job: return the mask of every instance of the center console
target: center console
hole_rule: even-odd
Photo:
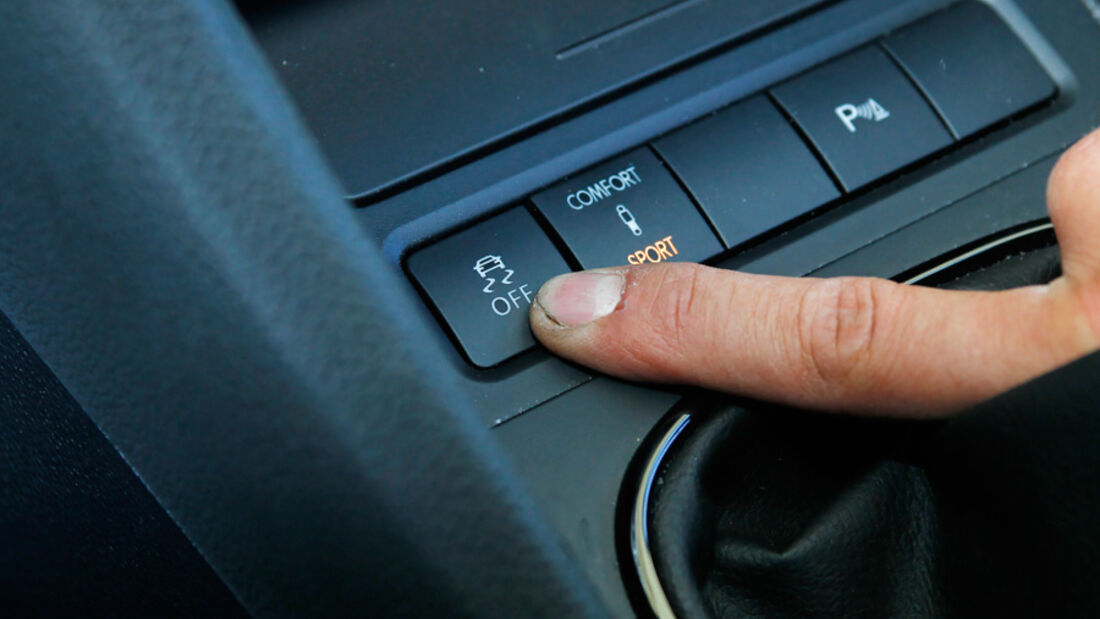
[[[363,226],[379,243],[436,329],[435,358],[457,370],[491,434],[519,469],[571,555],[584,569],[609,609],[620,616],[657,611],[638,572],[635,510],[639,485],[685,411],[732,404],[716,396],[621,383],[552,357],[536,345],[525,320],[532,296],[546,279],[568,270],[685,260],[759,273],[795,276],[869,275],[908,281],[1014,240],[1048,232],[1044,182],[1061,152],[1100,123],[1100,30],[1080,0],[848,0],[465,3],[460,11],[447,2],[319,2],[241,3],[242,10],[342,182]]]

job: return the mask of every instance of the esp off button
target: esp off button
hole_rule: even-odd
[[[584,268],[590,268],[675,261],[700,261],[718,254],[723,248],[692,202],[649,148],[641,148],[626,155],[586,171],[533,197],[533,202]]]
[[[434,304],[471,362],[481,368],[491,367],[534,346],[535,342],[529,328],[528,311],[535,294],[546,280],[571,270],[526,208],[516,208],[418,251],[407,260],[408,271]]]

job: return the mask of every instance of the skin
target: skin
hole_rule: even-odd
[[[605,373],[631,380],[692,385],[813,409],[908,417],[938,417],[957,412],[1100,348],[1100,130],[1084,138],[1061,158],[1048,185],[1048,209],[1062,249],[1064,275],[1052,284],[991,293],[937,290],[869,278],[812,279],[759,276],[682,263],[603,269],[560,276],[544,284],[531,308],[531,324],[536,337],[554,353]]]

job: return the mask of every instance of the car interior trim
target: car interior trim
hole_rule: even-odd
[[[642,483],[636,495],[632,514],[630,536],[632,554],[637,575],[645,596],[649,603],[651,609],[658,619],[676,619],[675,614],[659,578],[650,545],[648,528],[650,495],[665,457],[677,439],[687,427],[691,420],[690,413],[684,413],[677,418],[661,439],[647,461],[642,473]]]
[[[1093,17],[1100,23],[1100,3],[1096,0],[1082,0],[1083,3]]]
[[[1053,231],[1054,227],[1052,223],[1046,222],[1032,227],[999,237],[989,242],[926,270],[902,282],[908,285],[918,284],[938,274],[1010,243],[1032,236]]]

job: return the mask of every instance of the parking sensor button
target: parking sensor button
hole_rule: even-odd
[[[854,191],[952,144],[952,137],[922,95],[887,55],[876,45],[858,50],[815,69],[773,89],[772,95],[803,130],[835,173],[846,190]]]

